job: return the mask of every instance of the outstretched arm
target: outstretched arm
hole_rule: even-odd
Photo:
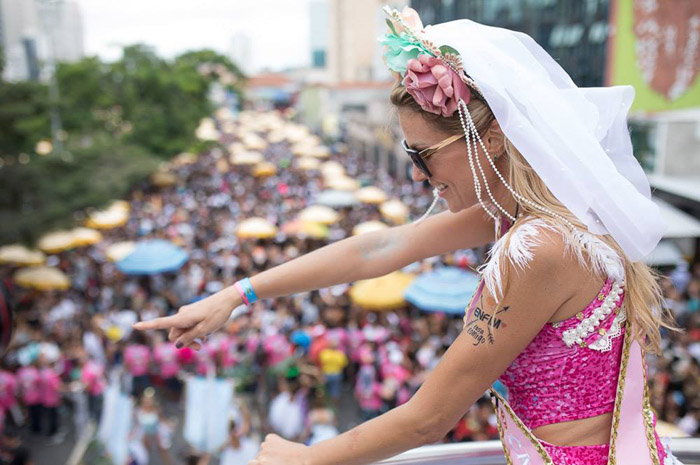
[[[493,227],[480,208],[471,208],[455,214],[446,212],[431,217],[420,223],[400,226],[348,238],[334,243],[253,276],[250,280],[258,298],[271,298],[328,287],[333,285],[381,276],[421,259],[462,248],[470,248],[485,244],[493,239]],[[229,317],[232,310],[242,303],[239,293],[232,285],[203,300],[180,308],[177,314],[133,325],[137,330],[160,329],[170,329],[169,339],[182,346],[190,346],[199,350],[199,344],[193,339],[205,336],[221,327]]]
[[[251,464],[258,465],[300,464],[307,465],[361,465],[374,463],[410,449],[439,441],[448,433],[471,406],[506,369],[523,349],[527,346],[556,311],[575,293],[577,280],[572,278],[572,266],[563,258],[563,244],[559,243],[542,245],[535,251],[535,257],[526,270],[510,268],[510,277],[505,296],[498,302],[486,291],[478,302],[479,312],[475,312],[462,331],[425,382],[409,402],[334,438],[319,443],[307,448],[287,442],[276,436],[268,436],[262,446],[260,455]],[[283,458],[296,455],[296,461]]]

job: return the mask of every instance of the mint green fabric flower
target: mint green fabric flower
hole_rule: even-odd
[[[406,35],[402,33],[401,34],[387,33],[380,39],[380,43],[386,47],[384,54],[384,60],[388,68],[403,75],[406,71],[407,63],[410,59],[414,59],[423,54],[432,55],[419,44],[414,42]]]

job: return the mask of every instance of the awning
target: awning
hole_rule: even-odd
[[[666,238],[691,238],[700,237],[700,220],[688,214],[666,202],[657,198],[653,198],[654,202],[660,207],[662,216],[668,224],[668,228],[663,237]]]
[[[651,187],[657,189],[685,198],[692,200],[696,202],[700,202],[700,176],[679,176],[657,175],[650,174],[648,177]]]

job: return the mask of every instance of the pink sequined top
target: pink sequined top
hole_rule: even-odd
[[[549,424],[588,418],[613,411],[620,365],[625,328],[622,324],[620,335],[615,335],[613,324],[617,312],[612,312],[602,320],[594,332],[583,340],[588,345],[612,331],[609,350],[596,350],[576,344],[569,346],[565,343],[564,333],[580,325],[583,320],[591,316],[601,306],[613,287],[613,281],[608,279],[599,293],[580,313],[564,321],[546,324],[540,332],[512,363],[499,379],[508,389],[508,401],[515,412],[530,430]],[[543,441],[544,445],[556,463],[579,463],[572,460],[575,456],[582,459],[586,456],[585,464],[607,463],[608,444],[589,446],[554,446]],[[665,453],[657,435],[656,442],[663,461]],[[624,300],[623,292],[615,308],[620,309]]]
[[[530,429],[553,423],[587,418],[613,411],[621,356],[623,337],[613,337],[611,350],[602,352],[574,344],[571,348],[564,344],[563,332],[576,326],[602,304],[603,299],[596,297],[581,313],[562,322],[546,325],[535,338],[499,378],[508,389],[508,400],[515,412]],[[601,323],[601,327],[609,330],[616,314],[612,312]],[[599,295],[606,296],[610,292],[612,281],[608,279]]]

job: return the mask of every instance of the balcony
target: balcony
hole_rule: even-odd
[[[472,442],[426,446],[411,450],[378,463],[384,465],[498,465],[506,465],[502,447],[500,441],[486,441],[484,442]],[[674,438],[671,443],[674,455],[686,465],[700,465],[700,438]]]

